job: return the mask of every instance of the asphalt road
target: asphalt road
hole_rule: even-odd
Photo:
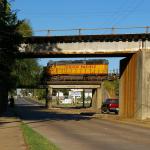
[[[63,150],[150,150],[150,129],[136,126],[132,125],[128,125],[116,122],[94,119],[90,117],[76,114],[65,114],[47,111],[46,111],[37,104],[33,104],[29,102],[22,98],[17,103],[17,107],[19,111],[20,116],[23,121],[34,128],[33,129],[37,131],[48,139],[54,143]]]

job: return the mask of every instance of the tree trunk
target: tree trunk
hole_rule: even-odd
[[[0,114],[1,114],[7,110],[8,102],[8,89],[6,87],[0,86]]]

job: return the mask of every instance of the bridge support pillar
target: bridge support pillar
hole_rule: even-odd
[[[134,54],[131,58],[126,58],[120,61],[120,80],[119,101],[119,105],[120,109],[119,113],[121,117],[126,118],[134,118],[136,107],[135,109],[136,100],[136,96],[135,98],[136,92],[136,84],[137,72],[136,74],[137,68],[137,60],[138,54]]]
[[[52,108],[52,88],[50,87],[49,86],[46,90],[46,96],[47,94],[46,99],[46,108]]]
[[[99,87],[95,89],[93,89],[92,94],[93,95],[92,98],[92,106],[97,113],[98,111],[99,113],[102,102],[102,89],[103,88]]]
[[[137,64],[138,67],[137,72],[138,75],[137,80],[137,93],[136,100],[137,98],[136,105],[136,110],[135,117],[138,119],[145,119],[150,118],[150,50],[143,49],[140,53],[139,58],[139,60]]]
[[[128,118],[143,119],[150,118],[150,50],[145,50],[143,49],[135,54],[130,58],[126,58],[122,60],[121,61],[121,68],[120,87],[120,94],[119,92],[120,98],[119,96],[120,102],[120,116],[124,118]]]

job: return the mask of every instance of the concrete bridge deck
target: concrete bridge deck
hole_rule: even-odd
[[[26,37],[19,48],[20,53],[17,53],[18,57],[39,58],[51,58],[70,57],[84,57],[85,55],[89,57],[93,57],[100,56],[104,57],[107,56],[113,56],[118,57],[122,56],[125,57],[133,54],[142,49],[150,49],[150,34],[140,33],[142,34],[121,34],[99,35],[91,35],[59,36],[38,36]]]

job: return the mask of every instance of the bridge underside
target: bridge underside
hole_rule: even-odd
[[[23,58],[79,58],[90,57],[88,58],[92,57],[90,58],[95,57],[129,57],[136,53],[137,52],[130,52],[126,53],[122,52],[107,52],[103,53],[105,52],[89,53],[84,52],[78,53],[69,53],[53,52],[26,52],[24,53],[23,51],[22,53],[18,53],[17,56],[17,58],[20,58],[18,59]]]
[[[64,87],[65,88],[64,84],[65,85],[71,86],[69,85],[79,87],[79,86],[83,86],[87,87],[84,85],[88,85],[86,86],[90,85],[97,86],[101,85],[102,81],[47,81],[47,83],[45,84],[50,85],[56,86],[56,85],[60,86],[58,85],[63,85]]]

